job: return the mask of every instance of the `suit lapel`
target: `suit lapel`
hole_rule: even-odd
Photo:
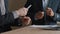
[[[46,6],[52,8],[54,12],[56,12],[58,7],[59,3],[60,0],[49,0],[48,6]]]

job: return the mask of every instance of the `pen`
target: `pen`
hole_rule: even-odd
[[[29,5],[27,8],[29,9],[32,5]]]

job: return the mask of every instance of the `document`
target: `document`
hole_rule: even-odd
[[[30,25],[32,26],[28,26],[32,28],[37,28],[48,29],[52,29],[60,27],[60,26],[56,25]]]

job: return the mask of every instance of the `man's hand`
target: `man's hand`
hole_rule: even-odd
[[[40,10],[37,14],[36,12],[35,18],[38,19],[43,19],[44,15],[44,14],[43,10],[42,13]]]
[[[50,16],[54,16],[54,13],[52,9],[51,8],[47,8],[46,11],[47,15]]]
[[[31,20],[30,17],[23,17],[21,18],[22,24],[23,25],[27,25],[31,24]]]
[[[20,8],[19,10],[16,10],[16,12],[19,16],[23,16],[27,15],[28,9],[29,8],[22,7],[24,8]]]

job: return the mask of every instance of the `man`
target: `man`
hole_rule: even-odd
[[[44,25],[44,24],[47,24],[47,25],[53,25],[56,24],[56,18],[58,20],[58,19],[60,16],[59,14],[57,15],[56,11],[57,12],[58,8],[57,8],[59,5],[60,0],[27,0],[27,3],[25,4],[25,7],[28,7],[29,5],[32,5],[32,7],[29,9],[28,14],[27,16],[31,17],[33,24],[36,24],[36,25]],[[55,1],[55,2],[54,1]],[[54,4],[55,3],[55,4]],[[48,7],[48,8],[47,7]],[[50,7],[50,8],[49,8]],[[46,12],[45,12],[46,11]]]
[[[24,7],[19,9],[20,10],[15,10],[15,11],[10,13],[7,11],[9,13],[6,13],[5,5],[4,1],[6,0],[0,0],[0,33],[3,32],[11,30],[10,26],[13,24],[15,19],[19,18],[19,16],[25,16],[27,13],[28,9]],[[25,22],[30,22],[30,18],[26,17],[27,18],[22,17],[25,19],[27,19],[29,20]],[[23,19],[23,21],[24,21],[24,20]]]

